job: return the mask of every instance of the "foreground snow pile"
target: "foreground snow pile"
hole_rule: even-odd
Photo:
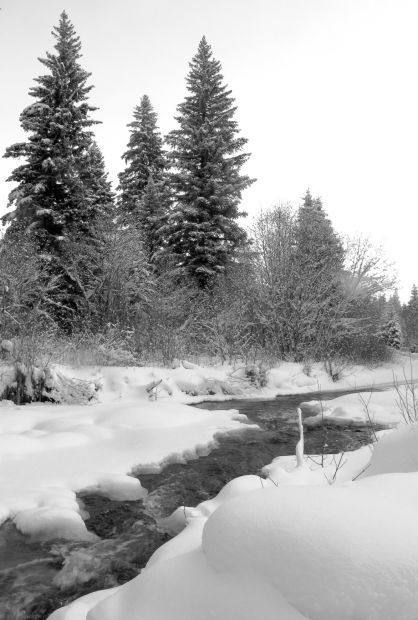
[[[52,614],[51,620],[200,620],[278,620],[308,619],[313,620],[394,620],[411,620],[417,617],[418,601],[418,539],[416,532],[418,511],[418,425],[402,427],[380,438],[368,468],[353,482],[327,483],[325,476],[318,476],[302,463],[280,479],[279,460],[270,469],[271,479],[263,480],[256,476],[245,476],[232,481],[212,500],[204,502],[195,508],[178,510],[161,525],[179,534],[156,552],[141,575],[121,587],[87,596]]]
[[[105,495],[113,499],[139,499],[146,494],[138,479],[128,476],[135,467],[140,471],[157,471],[168,461],[180,462],[207,453],[214,444],[217,434],[243,428],[246,418],[235,411],[221,411],[211,412],[195,409],[168,399],[149,403],[145,388],[136,386],[136,400],[113,400],[109,398],[108,402],[90,405],[57,405],[35,404],[18,407],[4,401],[0,407],[0,523],[10,517],[23,533],[42,538],[62,537],[74,540],[91,538],[85,527],[82,512],[76,500],[75,492],[88,489]]]

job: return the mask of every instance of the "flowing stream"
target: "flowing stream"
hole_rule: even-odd
[[[193,506],[217,494],[226,483],[237,476],[257,473],[276,456],[294,454],[298,436],[296,409],[303,400],[318,398],[318,394],[302,395],[282,396],[268,400],[255,399],[220,402],[205,402],[195,406],[206,409],[237,409],[248,417],[249,421],[260,426],[262,430],[246,429],[226,435],[218,440],[218,447],[208,455],[186,463],[168,465],[159,474],[137,474],[149,494],[143,501],[113,501],[100,496],[82,494],[79,498],[82,507],[88,512],[87,527],[99,537],[96,542],[64,542],[59,540],[45,543],[32,542],[18,532],[9,521],[0,528],[0,620],[43,620],[57,608],[91,591],[112,587],[124,583],[137,575],[155,550],[170,537],[158,529],[157,520],[168,515],[180,505]],[[352,450],[371,441],[372,429],[362,427],[325,425],[305,431],[305,452],[311,454],[324,452],[331,453]],[[340,396],[344,392],[328,392],[320,395],[325,400]]]

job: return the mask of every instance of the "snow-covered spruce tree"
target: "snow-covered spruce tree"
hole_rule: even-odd
[[[85,169],[93,134],[89,129],[95,122],[89,117],[94,108],[87,103],[87,96],[92,87],[86,85],[89,74],[79,66],[81,44],[65,11],[60,18],[59,26],[54,28],[53,35],[56,39],[55,53],[47,53],[46,58],[39,60],[51,73],[36,78],[37,86],[30,88],[30,95],[37,100],[23,111],[20,117],[22,128],[30,134],[28,141],[13,145],[6,150],[6,157],[25,158],[26,162],[11,173],[10,180],[19,184],[10,194],[10,205],[15,207],[14,211],[6,215],[4,219],[11,222],[10,232],[17,223],[23,223],[33,230],[42,246],[54,245],[61,238],[73,230],[88,232],[95,210],[92,205],[93,200],[83,182],[81,173]]]
[[[406,329],[406,335],[410,346],[416,349],[418,344],[418,287],[414,284],[412,288],[409,301],[402,309],[402,316],[404,320]]]
[[[161,229],[164,225],[167,219],[171,201],[169,188],[165,178],[155,182],[151,175],[144,189],[141,199],[138,204],[136,220],[136,225],[140,231],[142,236],[142,247],[149,263],[155,265],[157,259],[164,247],[164,239],[161,233]]]
[[[126,151],[122,157],[127,167],[119,175],[119,188],[120,193],[119,206],[121,213],[121,217],[130,223],[142,218],[140,203],[150,176],[156,182],[160,182],[167,166],[162,139],[157,126],[157,115],[152,106],[148,95],[143,95],[139,106],[134,107],[134,120],[127,125],[130,129],[130,136]]]
[[[380,333],[381,338],[386,345],[398,351],[401,347],[402,341],[402,333],[399,318],[395,310],[392,306],[389,306],[388,310],[381,328]]]
[[[67,15],[63,11],[58,25],[52,33],[56,40],[55,51],[39,61],[48,69],[48,73],[35,79],[37,84],[30,89],[30,95],[37,100],[25,109],[20,116],[21,125],[29,135],[26,141],[13,145],[6,150],[5,157],[22,158],[27,160],[12,172],[9,180],[18,184],[9,195],[9,205],[15,209],[3,218],[3,222],[11,222],[6,235],[18,237],[23,231],[36,242],[38,250],[49,264],[52,276],[63,274],[60,287],[56,287],[54,300],[59,321],[68,322],[70,316],[77,308],[77,297],[83,297],[83,290],[65,269],[68,244],[96,237],[96,223],[112,209],[112,200],[105,174],[101,155],[94,144],[91,128],[97,121],[92,120],[90,113],[96,109],[88,104],[88,95],[92,87],[87,85],[89,74],[78,63],[81,53],[81,43]]]
[[[178,270],[194,277],[200,287],[205,288],[217,274],[221,273],[235,252],[246,240],[246,235],[236,221],[241,214],[238,209],[242,193],[254,180],[239,173],[250,154],[241,152],[248,140],[239,136],[237,122],[233,119],[236,108],[231,93],[223,83],[220,63],[213,58],[211,47],[203,36],[197,52],[190,64],[190,70],[187,80],[188,97],[178,107],[177,120],[179,127],[168,134],[167,141],[171,148],[170,157],[172,166],[171,183],[175,204],[162,231],[166,240],[165,252],[172,256]]]
[[[111,183],[108,178],[103,155],[97,143],[93,140],[84,155],[84,165],[81,170],[80,176],[85,187],[89,194],[89,198],[94,209],[94,217],[91,223],[91,227],[87,232],[97,237],[96,227],[103,228],[103,224],[112,219],[115,215],[114,192],[113,194]]]
[[[292,304],[294,316],[292,320],[293,332],[291,348],[303,356],[309,348],[309,354],[322,357],[332,355],[331,350],[344,307],[341,286],[344,258],[343,246],[324,210],[320,198],[313,199],[308,189],[299,209],[295,232],[294,266],[295,282]]]
[[[343,266],[344,252],[341,241],[334,231],[332,224],[323,208],[321,198],[314,199],[308,189],[298,212],[296,232],[296,258],[298,265],[302,271],[316,274],[316,280],[321,280],[330,274],[339,273]]]

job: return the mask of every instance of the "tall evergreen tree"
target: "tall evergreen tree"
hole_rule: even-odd
[[[322,279],[323,275],[328,280],[329,275],[340,271],[343,267],[344,253],[342,243],[334,231],[332,225],[325,212],[320,198],[314,199],[308,189],[299,210],[296,231],[296,257],[300,269]]]
[[[10,192],[9,203],[16,208],[4,217],[4,221],[11,221],[10,234],[16,229],[23,227],[34,234],[41,248],[57,248],[64,237],[88,233],[101,208],[95,199],[91,187],[85,181],[85,171],[92,143],[92,133],[90,129],[95,122],[89,114],[96,109],[88,104],[88,95],[92,87],[87,85],[90,74],[82,69],[78,61],[81,56],[81,43],[67,14],[62,12],[58,26],[52,33],[56,40],[55,53],[48,53],[40,62],[48,69],[49,73],[36,78],[37,85],[31,88],[29,94],[37,100],[25,109],[20,116],[22,128],[30,134],[27,141],[13,145],[6,150],[5,157],[25,158],[27,162],[15,169],[8,180],[17,182],[17,187]]]
[[[398,315],[393,306],[389,304],[386,312],[384,318],[380,333],[381,338],[385,344],[391,348],[398,350],[401,348],[402,340],[402,332]]]
[[[165,224],[170,206],[170,191],[165,179],[155,182],[151,175],[144,189],[141,199],[138,206],[137,218],[138,228],[141,231],[143,250],[149,262],[155,264],[163,249],[166,242],[161,234],[161,229]]]
[[[400,316],[402,308],[401,301],[400,303],[399,293],[397,289],[395,289],[391,296],[389,298],[389,303],[393,308],[398,316]]]
[[[407,339],[410,345],[416,348],[418,345],[418,287],[414,284],[412,288],[410,298],[407,305],[403,309],[402,314],[405,322]]]
[[[113,220],[115,214],[114,203],[114,196],[105,167],[103,156],[96,142],[92,141],[90,148],[84,153],[84,167],[80,175],[84,186],[91,196],[92,205],[97,215],[92,221],[88,231],[73,231],[72,235],[64,239],[60,245],[59,258],[59,269],[64,277],[64,296],[71,305],[76,308],[78,314],[86,315],[95,320],[101,312],[100,302],[97,298],[97,292],[101,287],[105,257],[110,240],[114,238],[115,228]]]
[[[241,214],[239,208],[242,192],[254,181],[247,176],[239,174],[250,154],[241,152],[248,140],[238,136],[239,129],[233,117],[236,110],[231,93],[223,83],[220,63],[213,58],[211,47],[203,36],[197,52],[190,64],[190,70],[187,80],[188,97],[178,107],[177,121],[180,127],[169,134],[167,141],[171,148],[170,156],[173,169],[171,181],[176,202],[164,231],[167,242],[166,251],[174,257],[177,267],[194,276],[201,287],[205,287],[217,274],[221,273],[237,248],[245,242],[247,236],[236,221]]]
[[[22,112],[20,119],[23,129],[29,134],[26,141],[13,145],[6,150],[5,157],[24,158],[25,162],[14,170],[9,179],[17,184],[10,194],[9,203],[15,209],[3,218],[3,222],[11,222],[6,235],[16,239],[23,230],[34,242],[44,261],[48,262],[50,277],[61,284],[54,288],[52,302],[57,310],[57,318],[68,327],[73,313],[78,310],[80,297],[87,300],[86,275],[91,271],[97,272],[97,266],[93,270],[83,269],[83,278],[76,277],[69,265],[72,249],[79,244],[90,245],[90,254],[100,250],[98,230],[104,217],[110,219],[113,206],[113,197],[106,176],[102,155],[94,142],[91,128],[96,122],[90,117],[95,108],[88,103],[88,95],[92,87],[87,84],[90,74],[80,67],[81,43],[67,15],[64,11],[52,33],[55,39],[55,52],[46,54],[46,58],[39,60],[50,72],[35,79],[36,84],[28,93],[37,100]],[[95,265],[101,261],[94,255]]]
[[[85,186],[91,197],[95,217],[94,222],[96,221],[100,224],[107,221],[115,216],[114,194],[108,176],[103,155],[97,143],[93,140],[85,155],[85,165],[81,172],[81,178]]]
[[[144,217],[141,208],[141,200],[150,177],[156,182],[161,181],[166,166],[166,162],[161,135],[157,126],[157,115],[154,111],[148,96],[144,94],[139,105],[134,108],[134,120],[127,126],[131,128],[127,149],[123,156],[126,166],[125,170],[119,174],[119,186],[120,194],[119,205],[122,217],[125,221],[135,224],[138,219],[141,224]]]
[[[292,318],[293,338],[292,348],[304,356],[309,349],[315,355],[327,356],[332,354],[331,350],[341,316],[341,282],[344,258],[343,246],[324,210],[320,198],[314,199],[308,189],[299,210],[295,229],[293,265],[294,273],[294,287],[292,297],[293,319]]]

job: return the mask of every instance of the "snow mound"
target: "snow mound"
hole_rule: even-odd
[[[140,580],[136,579],[126,584],[93,608],[85,617],[89,620],[114,620],[119,617],[128,620],[211,620],[253,620],[258,617],[267,620],[303,620],[304,616],[294,610],[274,588],[254,574],[221,574],[211,569],[201,551],[195,551],[172,559],[153,569],[147,569]]]
[[[90,609],[101,601],[109,596],[117,590],[117,588],[113,588],[106,590],[102,590],[90,593],[74,601],[70,606],[58,609],[53,614],[49,616],[49,620],[79,620],[79,618],[86,618],[86,615]]]
[[[396,432],[387,433],[381,438],[374,448],[372,461],[362,476],[374,476],[378,474],[401,472],[414,472],[418,471],[418,423],[408,425],[402,425],[397,428]]]
[[[94,534],[87,531],[85,524],[81,516],[74,509],[44,506],[26,510],[18,513],[14,519],[15,526],[24,534],[30,535],[32,539],[41,540],[60,538],[76,541],[93,541],[97,538]]]
[[[207,522],[203,532],[202,546],[209,563],[215,570],[230,573],[253,571],[278,588],[289,602],[313,620],[342,620],[366,617],[370,620],[414,617],[418,604],[416,577],[418,573],[418,541],[416,534],[417,507],[395,506],[382,497],[356,489],[352,488],[330,487],[287,487],[262,490],[230,500],[218,509]]]
[[[147,496],[147,490],[143,488],[139,480],[130,476],[125,475],[113,476],[109,475],[108,477],[98,481],[96,485],[95,485],[85,490],[89,492],[102,495],[116,501],[132,501],[141,499]]]

